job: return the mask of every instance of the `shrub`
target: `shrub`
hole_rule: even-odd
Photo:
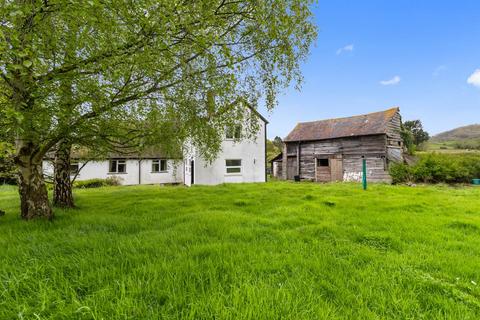
[[[74,187],[79,188],[95,188],[107,186],[115,186],[120,185],[120,179],[116,177],[110,177],[106,179],[92,179],[81,181],[75,181],[74,183]]]
[[[472,179],[480,177],[480,154],[447,154],[429,153],[420,156],[419,160],[415,165],[411,166],[404,164],[394,164],[389,168],[393,183],[417,182],[430,183],[470,183]]]
[[[395,184],[408,182],[412,181],[412,177],[411,168],[409,165],[402,163],[395,163],[390,166],[390,174],[392,178],[392,182]]]

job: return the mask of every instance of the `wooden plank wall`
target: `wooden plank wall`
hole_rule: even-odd
[[[351,137],[327,140],[305,142],[301,142],[300,147],[300,164],[299,162],[300,178],[315,181],[315,158],[319,158],[342,154],[343,156],[343,163],[344,175],[348,177],[353,177],[361,171],[362,160],[361,155],[367,156],[367,164],[372,168],[369,180],[374,181],[388,181],[389,177],[388,173],[385,169],[386,145],[385,135],[374,135],[370,136]],[[360,165],[360,170],[357,169]]]
[[[401,116],[398,111],[389,123],[388,122],[387,129],[387,156],[388,162],[403,162],[403,143],[400,132],[401,132]]]

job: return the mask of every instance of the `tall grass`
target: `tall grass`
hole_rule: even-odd
[[[356,184],[326,184],[276,182],[265,184],[226,185],[212,187],[116,187],[76,190],[77,210],[55,210],[57,217],[52,223],[41,221],[24,222],[18,219],[18,196],[14,187],[0,187],[0,207],[8,213],[0,219],[0,319],[480,319],[480,188],[416,187],[373,185],[365,192]]]

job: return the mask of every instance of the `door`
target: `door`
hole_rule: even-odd
[[[336,159],[332,158],[334,159],[330,159],[331,180],[332,181],[343,181],[343,161],[340,157],[340,159]]]
[[[287,160],[287,179],[290,180],[294,180],[294,176],[297,175],[297,161],[296,157],[288,157]]]
[[[194,160],[191,160],[190,165],[190,171],[191,181],[191,185],[195,184],[194,183]]]

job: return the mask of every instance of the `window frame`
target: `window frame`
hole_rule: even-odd
[[[228,140],[237,140],[241,139],[242,133],[242,126],[240,125],[231,125],[226,127],[225,135],[225,139]]]
[[[242,159],[225,159],[225,175],[242,175],[243,173],[243,163]],[[230,161],[239,161],[239,165],[228,165],[229,160]],[[229,172],[228,173],[229,169],[237,169],[240,171],[236,172]]]
[[[127,174],[127,163],[126,159],[122,158],[118,158],[120,159],[110,159],[109,162],[109,174]],[[124,166],[124,171],[119,171],[119,166],[123,164]],[[112,171],[112,163],[115,162],[115,171]]]
[[[74,161],[72,162],[71,162],[69,170],[70,175],[73,176],[78,175],[80,170],[80,163],[75,161]],[[72,167],[75,167],[76,165],[76,170],[72,170]]]
[[[151,172],[154,173],[160,173],[167,172],[168,170],[168,166],[167,159],[153,159],[152,162]],[[155,171],[154,166],[158,166],[158,170],[156,170]],[[164,168],[162,171],[162,162],[164,164]]]
[[[317,167],[329,167],[330,165],[330,159],[328,158],[317,158]],[[326,164],[325,166],[325,162],[326,160]],[[323,161],[323,165],[322,163]]]

